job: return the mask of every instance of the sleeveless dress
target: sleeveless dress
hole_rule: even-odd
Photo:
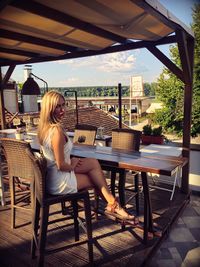
[[[62,171],[58,170],[55,159],[51,144],[52,137],[55,129],[55,127],[51,127],[53,128],[50,128],[47,136],[44,141],[42,146],[41,147],[43,154],[47,161],[47,172],[46,181],[47,189],[48,193],[55,195],[73,193],[77,192],[77,182],[76,177],[74,171]],[[71,163],[70,157],[70,153],[73,145],[69,137],[67,137],[67,141],[64,146],[64,152],[65,162],[69,164]]]

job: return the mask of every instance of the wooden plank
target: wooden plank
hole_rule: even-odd
[[[98,266],[105,264],[110,267],[114,265],[121,267],[125,267],[128,263],[134,259],[134,267],[141,267],[145,261],[149,261],[151,253],[157,249],[156,245],[161,238],[156,237],[149,243],[148,247],[141,243],[142,232],[136,228],[127,227],[123,231],[120,225],[102,215],[97,222],[93,220],[93,235],[95,239],[94,252],[95,265]],[[10,206],[5,207],[0,207],[1,218],[0,229],[0,261],[3,266],[15,266],[17,261],[19,267],[34,266],[36,260],[31,260],[30,254],[31,228],[31,224],[12,230],[10,227]],[[184,202],[186,197],[178,191],[169,206],[169,193],[157,190],[150,191],[152,203],[154,222],[166,231],[170,229],[172,219],[176,217],[177,212]],[[45,266],[84,266],[88,264],[87,244],[83,244],[46,256],[45,257]],[[49,226],[47,244],[50,248],[54,248],[60,245],[66,244],[74,240],[73,229],[73,225],[68,221],[64,221]],[[22,224],[30,220],[31,214],[25,211],[19,211],[17,214],[17,223]],[[142,209],[143,203],[143,198],[140,194],[140,219],[142,222],[143,213]],[[52,213],[60,210],[60,205],[55,205],[51,210]],[[52,216],[53,220],[61,215],[56,214]],[[81,241],[84,237],[83,232],[81,229]],[[105,205],[100,200],[101,206]],[[81,211],[80,216],[84,216]],[[65,224],[69,224],[66,228]],[[162,196],[162,201],[159,200]],[[134,207],[131,204],[131,209]]]

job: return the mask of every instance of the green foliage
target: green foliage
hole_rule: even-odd
[[[200,4],[196,4],[193,9],[193,21],[192,28],[194,32],[195,37],[195,41],[194,68],[194,73],[193,92],[193,96],[192,115],[192,124],[191,135],[195,137],[196,133],[200,133],[200,26],[199,28],[200,22]]]
[[[149,83],[145,82],[143,86],[144,86],[144,92],[145,96],[155,96],[155,89],[157,85],[157,83]]]
[[[67,97],[74,97],[74,93],[72,92],[70,93],[69,91],[77,91],[77,96],[80,97],[102,97],[106,96],[107,97],[118,96],[118,87],[116,86],[86,86],[84,87],[67,87],[53,88],[49,88],[49,90],[53,90],[55,89],[62,93],[66,92],[64,91],[68,91],[65,95]],[[156,83],[144,83],[144,92],[145,96],[154,96],[155,94],[155,89],[157,85]],[[130,95],[129,88],[129,86],[122,86],[122,95],[123,97],[128,96]]]
[[[23,83],[19,82],[17,84],[18,89],[21,90],[23,85]]]
[[[151,135],[152,133],[152,128],[150,124],[146,124],[148,125],[143,126],[143,134],[146,135]]]
[[[162,136],[163,130],[162,126],[160,126],[152,128],[151,124],[146,124],[148,125],[143,126],[143,134],[147,136],[151,136],[149,135],[156,136]]]
[[[68,92],[64,95],[67,97],[72,97],[74,96],[74,92],[70,93],[70,91],[77,91],[77,96],[80,97],[102,97],[106,96],[110,97],[114,96],[118,96],[118,87],[112,86],[88,86],[84,87],[70,87],[56,88],[62,93],[63,93],[67,90]],[[122,86],[122,96],[129,96],[129,86]],[[53,88],[49,88],[50,91]]]
[[[179,135],[182,135],[183,127],[183,118],[184,96],[184,84],[173,74],[165,67],[158,80],[158,83],[156,89],[156,95],[158,100],[162,101],[165,107],[162,110],[156,111],[154,118],[154,122],[162,126],[168,132],[174,132]],[[200,132],[200,26],[200,4],[196,4],[193,10],[193,23],[192,27],[195,34],[195,43],[194,66],[193,94],[192,113],[191,136],[197,136]],[[170,55],[171,59],[177,66],[181,67],[180,59],[177,46],[170,46]]]
[[[152,129],[152,135],[155,136],[162,136],[162,126],[158,126],[160,127],[156,127]]]

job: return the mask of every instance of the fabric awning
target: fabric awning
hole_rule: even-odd
[[[61,0],[53,1],[55,0],[19,0],[5,1],[1,4],[0,23],[0,42],[1,46],[0,51],[0,63],[2,66],[14,64],[24,64],[85,56],[100,52],[107,52],[104,50],[115,46],[115,49],[122,49],[122,45],[134,44],[140,41],[158,41],[167,36],[174,33],[178,29],[182,29],[190,35],[193,35],[190,29],[188,28],[164,8],[158,1],[153,0],[91,0],[69,0],[65,1]]]

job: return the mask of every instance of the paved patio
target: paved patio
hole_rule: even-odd
[[[191,195],[191,200],[181,216],[170,232],[169,237],[165,240],[148,266],[151,267],[199,267],[200,265],[200,195]]]

